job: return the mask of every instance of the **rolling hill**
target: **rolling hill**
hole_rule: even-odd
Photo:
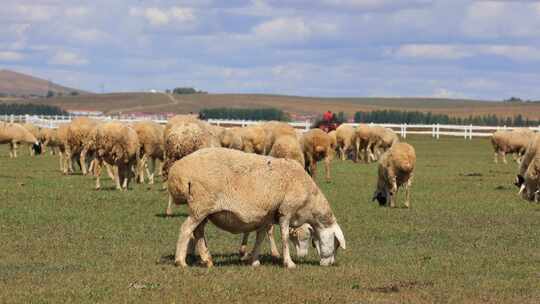
[[[337,112],[342,111],[351,116],[357,111],[368,111],[386,109],[429,112],[445,114],[458,117],[466,117],[470,115],[478,115],[495,114],[500,117],[513,116],[517,114],[521,114],[531,119],[540,119],[540,103],[510,103],[474,100],[427,98],[328,98],[249,94],[210,94],[176,95],[161,93],[131,93],[92,94],[75,96],[35,99],[30,101],[36,103],[55,105],[68,110],[96,110],[108,113],[131,113],[135,112],[158,113],[168,112],[179,113],[197,112],[201,109],[206,108],[224,107],[253,108],[276,107],[293,114],[308,115],[319,114],[327,110],[331,110]],[[20,100],[19,102],[30,102],[29,100]]]
[[[69,94],[72,92],[76,92],[80,94],[85,93],[84,91],[59,85],[51,82],[47,80],[24,74],[8,70],[0,70],[0,92],[4,95],[13,95],[18,96],[29,95],[46,96],[48,89],[56,93]]]

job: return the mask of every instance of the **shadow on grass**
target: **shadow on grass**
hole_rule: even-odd
[[[164,218],[172,218],[183,217],[187,217],[190,216],[186,213],[175,213],[172,215],[168,215],[165,213],[159,213],[154,215],[155,217]]]
[[[404,281],[406,282],[399,281],[401,282],[392,283],[382,286],[378,287],[366,288],[368,291],[382,293],[397,293],[401,291],[402,289],[425,288],[433,287],[434,283],[431,281],[422,282],[416,281]]]
[[[248,262],[241,260],[240,256],[236,253],[219,253],[215,254],[212,254],[212,257],[215,267],[244,266],[249,266]],[[269,254],[262,254],[259,256],[259,260],[262,266],[267,265],[273,265],[282,266],[282,259],[273,257]],[[155,263],[158,265],[169,265],[174,266],[175,257],[174,254],[161,256],[160,259]],[[195,255],[188,255],[186,259],[189,266],[199,267],[203,267],[200,263],[199,257]],[[317,266],[319,265],[319,261],[303,259],[296,259],[292,258],[297,265],[304,265]]]

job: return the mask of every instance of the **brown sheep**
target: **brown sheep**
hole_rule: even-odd
[[[336,141],[340,154],[341,160],[346,160],[349,152],[356,149],[356,140],[355,131],[354,127],[346,124],[341,124],[336,130]],[[358,159],[355,155],[355,161]]]
[[[369,158],[376,160],[380,159],[380,155],[392,147],[393,143],[394,144],[400,141],[397,135],[392,129],[376,126],[371,128],[370,136],[369,137],[369,141],[368,152],[370,153]]]
[[[332,141],[329,135],[320,129],[316,128],[317,129],[312,129],[303,134],[300,143],[304,154],[306,171],[315,179],[316,174],[317,162],[324,159],[325,165],[326,180],[330,182],[330,163],[334,155],[334,151],[331,144]]]
[[[163,135],[164,127],[152,121],[142,121],[133,124],[133,128],[137,133],[141,147],[139,168],[139,182],[144,183],[144,169],[146,169],[149,181],[149,184],[154,184],[154,177],[156,169],[156,160],[164,161],[164,140]],[[150,161],[151,167],[151,171],[148,166],[148,161]]]
[[[506,156],[507,153],[513,153],[517,154],[517,160],[519,160],[526,150],[528,145],[533,137],[534,136],[534,132],[524,129],[520,129],[513,131],[497,131],[492,135],[491,140],[492,145],[494,150],[494,162],[498,164],[498,157],[500,156],[505,164],[507,163]]]
[[[163,175],[164,179],[167,179],[169,170],[175,162],[200,149],[210,147],[214,147],[212,137],[213,137],[207,129],[199,123],[195,122],[189,122],[187,123],[178,123],[171,127],[165,140],[165,161],[163,167]],[[172,201],[170,197],[166,213],[168,215],[172,215]]]
[[[92,133],[92,130],[96,128],[98,121],[85,117],[78,117],[71,121],[68,126],[67,135],[67,149],[70,159],[76,156],[80,156],[80,161],[81,169],[84,176],[88,173],[87,166],[87,160],[86,158],[88,150],[84,148],[86,143],[90,141],[90,137]]]
[[[25,123],[21,125],[30,132],[33,136],[37,138],[40,143],[40,146],[43,142],[40,139],[40,128],[30,123]],[[30,156],[35,156],[36,154],[36,150],[34,144],[29,144],[29,148],[28,146]]]
[[[515,185],[520,188],[519,193],[522,197],[524,199],[537,202],[539,201],[540,177],[539,179],[540,165],[540,135],[534,135],[529,143],[521,161],[517,176]]]
[[[231,128],[228,128],[224,130],[221,134],[220,139],[220,143],[222,147],[243,151],[244,147],[241,134],[241,128],[239,127],[235,127]]]
[[[367,163],[369,163],[370,162],[368,149],[370,137],[371,127],[365,124],[361,124],[357,126],[356,131],[356,155],[358,156],[362,156],[363,161]],[[357,161],[358,159],[360,157],[357,157]]]
[[[10,144],[10,158],[17,158],[17,145],[21,143],[36,145],[39,145],[37,138],[33,135],[25,128],[21,125],[16,123],[8,123],[0,122],[0,144]]]
[[[410,209],[410,189],[413,179],[416,160],[416,156],[414,148],[410,145],[406,143],[396,143],[387,151],[382,155],[379,161],[377,188],[373,196],[373,200],[377,199],[380,205],[385,205],[389,200],[391,208],[395,207],[395,198],[399,188],[403,185],[405,185],[406,195],[405,206]]]
[[[108,123],[99,124],[96,130],[95,140],[95,144],[97,151],[97,161],[94,173],[96,180],[96,189],[100,189],[101,164],[104,162],[117,168],[116,188],[120,190],[127,190],[131,179],[134,175],[139,158],[140,148],[140,144],[135,130],[119,122],[106,122]]]
[[[264,154],[268,154],[271,150],[273,145],[277,138],[283,135],[289,135],[296,136],[297,134],[294,128],[288,124],[283,122],[274,121],[271,121],[258,125],[263,128],[266,134],[265,143]]]
[[[314,227],[315,242],[321,257],[320,264],[324,266],[333,264],[338,246],[346,249],[345,238],[327,200],[316,184],[295,161],[275,158],[221,148],[209,148],[200,150],[176,162],[170,171],[170,177],[168,181],[168,190],[175,204],[187,204],[189,215],[182,225],[176,249],[175,265],[187,267],[186,258],[190,245],[194,244],[204,264],[210,268],[213,264],[204,235],[205,224],[210,221],[218,227],[232,233],[244,233],[257,231],[256,243],[251,254],[251,266],[260,266],[259,258],[260,247],[266,233],[273,224],[279,223],[282,237],[283,265],[288,268],[296,267],[290,256],[288,240],[291,228],[295,228],[307,223]]]

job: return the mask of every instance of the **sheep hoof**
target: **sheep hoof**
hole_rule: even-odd
[[[287,269],[292,269],[296,268],[296,264],[294,262],[290,261],[291,262],[284,262],[284,267],[289,268]]]
[[[187,267],[187,263],[184,261],[182,261],[176,260],[174,264],[177,267],[183,267],[183,268]]]
[[[212,268],[214,265],[212,260],[207,260],[209,261],[201,261],[202,266],[206,267],[207,268]]]
[[[249,262],[251,259],[251,254],[249,253],[245,253],[242,255],[241,256],[240,260],[242,261]]]
[[[171,208],[167,208],[166,213],[167,216],[172,216],[173,214],[173,212]]]

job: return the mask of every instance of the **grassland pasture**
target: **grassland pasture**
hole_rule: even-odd
[[[506,165],[493,163],[491,147],[487,139],[442,138],[438,140],[417,136],[406,140],[416,148],[418,160],[412,192],[412,210],[381,208],[370,199],[376,183],[376,166],[335,160],[332,165],[332,182],[326,183],[321,173],[318,183],[330,202],[346,237],[348,250],[338,252],[336,267],[320,267],[314,249],[306,259],[295,259],[298,268],[286,270],[270,257],[268,243],[264,244],[262,265],[256,269],[243,265],[237,254],[241,238],[207,225],[208,244],[216,266],[210,269],[195,266],[185,269],[175,268],[172,264],[179,228],[186,215],[186,207],[176,208],[174,217],[164,217],[167,195],[160,185],[135,185],[126,193],[115,191],[109,178],[102,181],[103,191],[93,190],[93,178],[80,175],[62,176],[58,170],[57,158],[48,154],[30,158],[26,149],[21,149],[20,158],[10,161],[6,145],[0,147],[0,303],[110,303],[131,302],[186,303],[423,303],[540,303],[540,205],[521,201],[512,182],[517,166],[513,161]],[[404,202],[399,195],[397,204]]]

